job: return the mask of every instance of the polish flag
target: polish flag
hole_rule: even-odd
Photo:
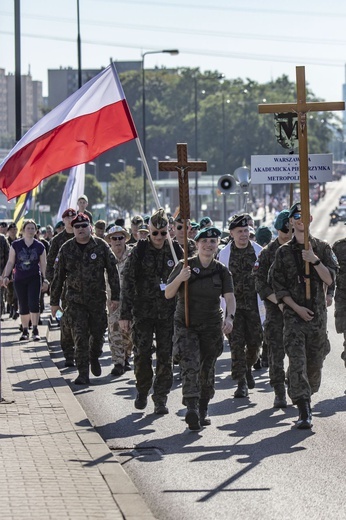
[[[110,65],[36,123],[19,141],[0,165],[0,190],[7,196],[8,200],[27,192],[35,187],[44,179],[54,174],[77,165],[88,162],[109,149],[131,140],[137,138],[137,132],[119,79],[114,64]]]

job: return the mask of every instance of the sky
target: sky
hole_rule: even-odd
[[[273,80],[285,74],[295,82],[296,66],[304,65],[307,84],[316,96],[327,101],[342,101],[342,85],[345,81],[346,45],[346,2],[313,0],[282,2],[266,0],[79,0],[82,53],[82,68],[98,68],[108,65],[111,58],[115,61],[131,60],[140,61],[144,52],[168,49],[179,49],[179,56],[159,53],[144,56],[145,68],[163,67],[199,67],[202,72],[209,70],[223,73],[227,79],[246,78],[262,83]],[[47,95],[48,85],[47,70],[62,67],[77,68],[77,0],[21,0],[21,61],[22,75],[31,71],[32,79],[43,81],[43,94]],[[14,0],[0,0],[0,67],[10,74],[15,71],[14,50]]]

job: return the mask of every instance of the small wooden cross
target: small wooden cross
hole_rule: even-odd
[[[177,145],[177,161],[158,161],[159,171],[178,171],[179,193],[180,216],[184,224],[184,267],[187,267],[188,263],[188,245],[186,220],[190,219],[190,210],[189,191],[188,174],[190,171],[197,172],[207,171],[207,161],[188,161],[187,144],[179,143]],[[185,291],[185,319],[186,327],[189,327],[188,289],[188,281],[186,281],[184,289]]]
[[[258,104],[259,114],[270,113],[288,113],[295,112],[298,116],[299,163],[300,165],[300,189],[301,197],[302,221],[304,224],[304,248],[309,249],[310,204],[309,197],[308,151],[307,118],[307,112],[333,111],[345,109],[345,102],[306,102],[305,66],[296,66],[296,73],[297,95],[297,103],[263,104]],[[305,262],[306,290],[306,300],[310,301],[311,296],[310,291],[310,269],[309,262]]]

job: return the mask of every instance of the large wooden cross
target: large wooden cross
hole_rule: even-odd
[[[158,161],[159,171],[178,171],[179,193],[180,216],[183,222],[184,240],[184,267],[187,267],[188,263],[188,252],[187,227],[186,222],[190,217],[189,185],[188,178],[188,172],[198,172],[207,171],[207,161],[188,161],[187,144],[179,143],[177,145],[177,161]],[[185,296],[185,319],[186,327],[189,327],[188,285],[188,281],[186,281],[184,286]]]
[[[304,248],[309,249],[310,204],[309,197],[308,151],[307,116],[307,112],[313,112],[343,110],[345,109],[345,102],[306,102],[305,66],[296,66],[296,72],[297,96],[297,103],[265,104],[258,104],[259,114],[270,113],[288,113],[295,112],[298,116],[299,163],[300,165],[300,188],[302,216],[302,221],[304,224]],[[311,296],[310,289],[310,269],[309,262],[305,262],[306,290],[306,300],[310,301]]]

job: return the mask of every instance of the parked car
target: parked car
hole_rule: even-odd
[[[339,205],[341,205],[346,204],[346,195],[341,195],[341,197],[339,199]]]

